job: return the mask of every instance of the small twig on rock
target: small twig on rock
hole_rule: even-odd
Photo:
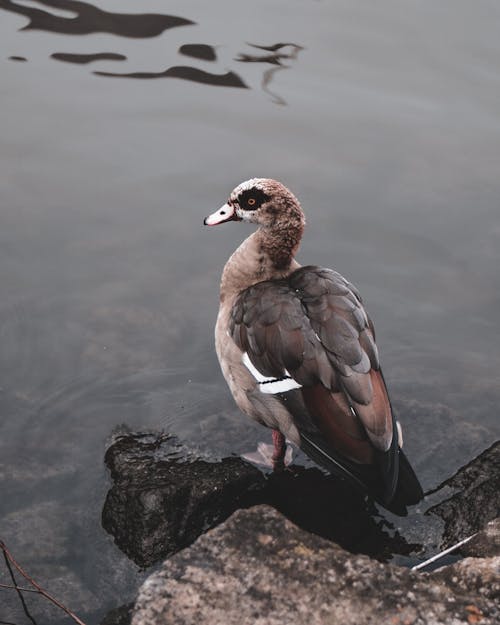
[[[474,534],[462,540],[441,552],[422,562],[416,565],[411,568],[412,571],[421,569],[425,567],[433,562],[438,560],[444,556],[454,551],[471,540],[476,534]]]
[[[0,547],[3,551],[6,562],[11,573],[16,590],[20,596],[24,606],[25,605],[24,600],[22,597],[22,590],[18,587],[10,565],[11,563],[16,569],[36,590],[36,591],[62,610],[69,616],[79,625],[85,625],[85,623],[80,619],[70,610],[46,591],[32,578],[31,578],[17,562],[12,555],[3,541],[0,540]],[[33,623],[34,623],[32,617],[30,617]]]

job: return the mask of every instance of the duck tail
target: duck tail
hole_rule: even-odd
[[[381,502],[387,509],[396,514],[403,516],[407,515],[407,506],[416,504],[420,502],[425,495],[419,481],[411,465],[402,449],[398,449],[398,461],[399,467],[396,487],[390,501],[385,502]]]

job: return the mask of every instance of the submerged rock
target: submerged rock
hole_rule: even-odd
[[[364,556],[354,556],[331,542],[302,530],[269,506],[257,506],[247,510],[240,510],[224,523],[198,539],[192,546],[173,556],[142,585],[135,607],[131,625],[157,625],[168,623],[179,625],[197,625],[201,623],[236,625],[251,623],[266,625],[330,625],[336,623],[355,625],[382,623],[417,625],[454,625],[476,623],[492,625],[500,620],[500,609],[495,599],[499,593],[498,569],[500,558],[471,559],[429,574],[423,574],[381,563]]]
[[[130,603],[119,607],[114,609],[109,612],[101,622],[100,625],[130,625],[131,621],[134,604]]]
[[[436,505],[432,506],[427,512],[441,517],[446,522],[441,546],[447,547],[466,537],[471,535],[483,528],[488,521],[500,516],[500,441],[498,441],[444,482],[433,491],[444,494],[447,498]]]

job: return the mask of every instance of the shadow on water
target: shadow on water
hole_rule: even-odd
[[[192,20],[177,16],[158,14],[130,14],[105,11],[91,4],[75,0],[32,0],[34,4],[42,5],[45,9],[18,3],[8,0],[0,0],[0,8],[27,17],[30,21],[20,30],[39,30],[70,35],[82,35],[98,33],[106,33],[129,38],[149,38],[158,36],[167,30],[176,27],[197,24]],[[94,75],[102,77],[141,79],[177,78],[201,84],[237,88],[249,88],[247,82],[236,71],[228,70],[220,73],[194,67],[181,65],[173,65],[162,71],[139,71],[127,72],[93,71]],[[302,47],[293,43],[278,43],[270,45],[247,44],[260,52],[238,53],[233,60],[239,63],[268,64],[274,66],[263,71],[261,82],[262,90],[268,94],[274,103],[282,105],[287,104],[284,99],[268,88],[277,72],[290,67],[285,61],[294,61]],[[99,61],[126,61],[127,57],[121,53],[109,52],[98,52],[90,54],[80,54],[68,52],[55,52],[50,57],[56,60],[81,65]],[[217,58],[215,47],[207,44],[184,44],[179,47],[178,54],[206,62],[215,62]],[[23,57],[11,56],[10,60],[27,60]]]

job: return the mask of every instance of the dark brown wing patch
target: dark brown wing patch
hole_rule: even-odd
[[[348,281],[335,271],[316,267],[302,267],[290,276],[290,284],[296,291],[302,302],[313,329],[319,337],[333,368],[338,371],[340,384],[366,429],[371,441],[376,448],[386,451],[390,446],[393,434],[391,409],[384,382],[379,370],[380,366],[373,331],[373,326],[363,306],[362,301],[356,289]]]
[[[364,429],[356,415],[352,413],[343,393],[332,393],[319,384],[302,388],[302,396],[314,423],[324,438],[329,447],[338,452],[347,459],[364,464],[372,464],[374,459],[374,449],[370,442]]]

